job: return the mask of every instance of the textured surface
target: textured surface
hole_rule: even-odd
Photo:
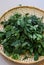
[[[4,0],[6,1],[0,0],[0,16],[6,11],[9,9],[19,5],[20,4],[25,5],[34,6],[44,10],[44,1],[42,0],[39,1],[39,0],[34,1],[36,0],[24,0],[26,1],[22,0],[16,0],[18,1],[14,0]],[[14,64],[13,64],[6,60],[4,60],[4,59],[0,54],[0,65],[16,65]],[[44,65],[44,61],[41,62],[34,65]]]
[[[7,19],[16,12],[23,14],[28,13],[31,15],[32,14],[34,14],[38,16],[39,17],[44,16],[44,12],[43,12],[40,10],[32,7],[28,8],[30,7],[21,7],[23,8],[19,7],[21,8],[17,7],[19,8],[15,8],[7,12],[5,12],[7,13],[3,15],[0,20],[3,21],[1,20]],[[1,59],[5,59],[3,60],[8,63],[10,65],[11,62],[11,65],[12,65],[14,64],[10,61],[9,61],[5,58],[2,57],[4,56],[0,56],[3,58]],[[37,65],[40,64],[38,65],[42,64],[43,65],[44,63],[44,61],[37,63]],[[0,27],[0,29],[1,29],[1,28]],[[41,59],[41,58],[40,57],[40,59]],[[19,65],[20,65],[20,64],[19,63]]]

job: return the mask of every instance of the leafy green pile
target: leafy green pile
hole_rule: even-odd
[[[12,16],[6,21],[6,20],[2,22],[1,21],[1,25],[5,26],[4,27],[4,31],[0,31],[0,42],[3,46],[4,48],[4,52],[8,55],[12,56],[12,58],[17,59],[18,59],[22,53],[23,54],[25,55],[27,51],[29,55],[33,55],[34,53],[34,60],[37,60],[39,56],[44,56],[44,33],[43,35],[44,31],[44,23],[42,23],[42,19],[44,19],[42,17],[40,18],[35,15],[29,15],[28,13],[22,16],[23,15],[17,13]]]

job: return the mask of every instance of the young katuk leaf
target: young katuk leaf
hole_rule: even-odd
[[[7,41],[7,39],[4,39],[1,43],[3,46]]]
[[[34,38],[32,36],[32,34],[28,34],[29,39],[30,39]]]
[[[37,39],[36,38],[36,34],[33,34],[33,40]]]
[[[42,35],[40,34],[36,34],[37,38],[37,40],[41,40],[42,39]]]
[[[7,31],[9,32],[6,32],[6,38],[9,38],[11,36],[12,32],[11,31]]]
[[[42,47],[44,48],[44,42],[41,42]]]
[[[21,27],[24,27],[25,25],[25,23],[23,19],[21,19],[20,24]]]
[[[9,25],[5,27],[5,31],[11,31],[12,27],[13,26]]]
[[[20,59],[20,55],[18,54],[14,54],[13,53],[12,58],[17,60]]]
[[[24,42],[23,44],[22,42],[22,47],[24,47],[29,44],[28,42]]]
[[[17,21],[17,25],[23,27],[24,27],[24,22],[23,17],[20,17]]]
[[[38,53],[36,52],[34,55],[34,60],[37,61],[39,57]]]
[[[11,45],[12,46],[16,48],[17,48],[21,45],[20,40],[18,40],[14,41]]]
[[[42,48],[41,45],[38,45],[38,53],[41,53],[42,52]]]
[[[20,25],[20,20],[18,20],[17,23],[17,25]]]
[[[33,48],[30,48],[30,53],[33,54]]]

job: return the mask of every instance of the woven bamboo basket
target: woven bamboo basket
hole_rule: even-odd
[[[39,17],[40,17],[44,16],[44,11],[41,10],[37,8],[33,7],[29,6],[31,7],[27,6],[19,6],[21,7],[16,7],[11,9],[5,13],[0,17],[0,21],[2,21],[6,19],[6,20],[12,15],[15,13],[21,13],[23,16],[25,13],[29,13],[31,15],[35,15]],[[5,59],[7,63],[7,61],[11,63],[11,64],[8,65],[44,65],[44,56],[38,57],[40,58],[36,61],[32,62],[24,62],[16,60],[13,59],[5,55],[3,51],[3,47],[4,46],[0,45],[0,54],[2,57],[3,59],[4,57],[4,61]],[[1,24],[0,26],[0,30],[3,30],[3,26]],[[43,21],[44,23],[44,18]]]

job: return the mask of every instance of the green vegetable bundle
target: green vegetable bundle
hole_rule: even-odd
[[[22,15],[17,13],[15,14],[9,18],[9,19],[2,22],[1,21],[1,25],[5,26],[4,27],[4,30],[2,31],[0,31],[0,42],[3,46],[4,47],[4,51],[8,56],[12,56],[12,58],[17,59],[18,59],[21,54],[24,54],[24,56],[27,51],[29,55],[34,55],[34,60],[37,60],[39,56],[44,56],[44,23],[42,23],[43,17],[40,18],[35,15],[30,15],[27,13],[24,15]]]

